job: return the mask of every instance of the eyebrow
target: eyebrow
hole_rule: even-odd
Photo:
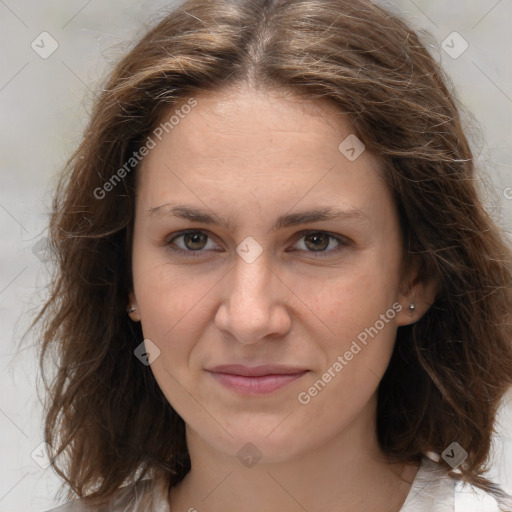
[[[279,217],[271,229],[273,231],[289,227],[305,224],[328,220],[339,219],[345,219],[368,220],[367,216],[363,210],[355,208],[344,210],[334,207],[326,207],[321,209],[304,211],[296,213],[286,214]],[[156,216],[167,215],[181,218],[195,222],[213,225],[218,225],[232,231],[232,224],[213,213],[210,213],[205,210],[185,205],[175,205],[167,203],[162,205],[148,209],[148,216]]]

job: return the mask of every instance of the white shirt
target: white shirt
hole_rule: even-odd
[[[501,512],[496,499],[478,488],[454,480],[447,476],[437,463],[426,457],[423,457],[406,499],[399,512]],[[136,485],[121,487],[112,499],[109,505],[103,508],[87,508],[80,500],[72,501],[46,512],[171,512],[166,497],[167,489],[163,482],[153,488],[151,479],[144,479]],[[511,501],[508,505],[512,512],[512,496]]]
[[[500,512],[496,499],[479,488],[452,479],[431,459],[424,457],[421,463],[405,502],[399,512]],[[512,511],[512,505],[509,504],[510,510]]]

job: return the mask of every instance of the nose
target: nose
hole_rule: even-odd
[[[220,331],[244,344],[254,344],[261,340],[273,337],[282,337],[291,329],[291,320],[286,304],[291,294],[290,290],[278,277],[276,270],[271,268],[264,252],[255,261],[248,263],[241,256],[236,256],[233,269],[224,281],[222,302],[215,317],[215,325]]]

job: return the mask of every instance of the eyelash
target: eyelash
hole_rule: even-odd
[[[319,234],[328,236],[330,240],[333,239],[340,244],[335,249],[319,251],[305,251],[315,255],[314,258],[320,258],[327,257],[349,245],[349,241],[345,239],[325,231],[310,230],[305,232],[302,232],[300,238],[297,239],[295,243],[299,242],[303,238],[311,234]],[[182,254],[186,257],[199,257],[206,251],[202,249],[194,251],[192,250],[185,250],[180,248],[172,247],[173,242],[177,239],[190,234],[203,234],[207,236],[207,242],[211,239],[206,232],[199,230],[186,230],[178,233],[169,240],[165,245],[173,252]]]

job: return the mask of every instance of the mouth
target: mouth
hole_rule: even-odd
[[[258,395],[270,393],[279,389],[300,378],[310,370],[296,367],[277,365],[268,365],[253,367],[249,367],[242,365],[220,365],[206,371],[218,382],[225,387],[240,394],[251,394]]]

